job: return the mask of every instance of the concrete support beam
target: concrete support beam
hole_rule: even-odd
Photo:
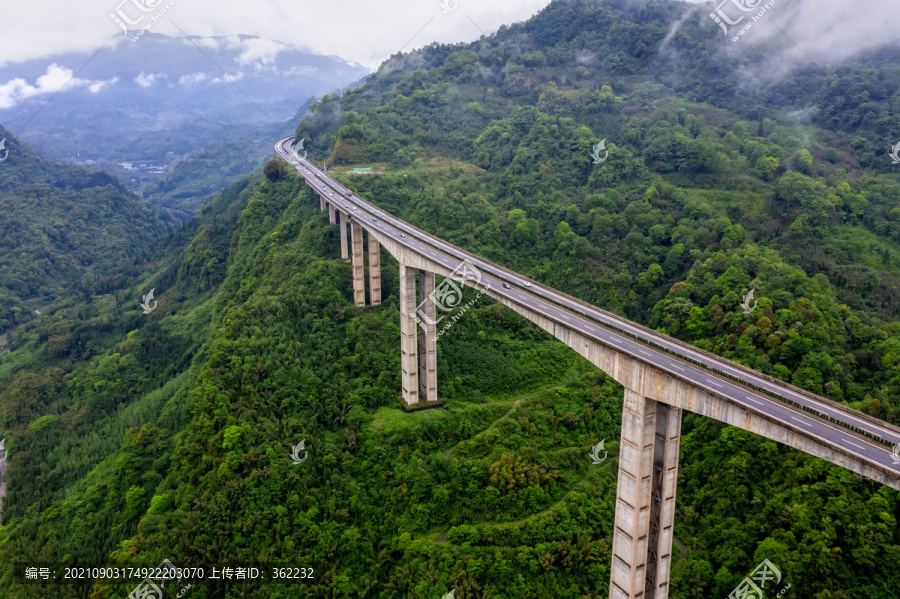
[[[437,401],[437,383],[436,360],[437,347],[436,338],[436,307],[434,301],[430,299],[435,289],[435,273],[419,269],[419,302],[420,310],[424,313],[419,326],[419,396],[429,401]]]
[[[320,195],[319,194],[320,204],[320,211],[324,211],[326,207],[326,204],[324,196]]]
[[[674,510],[681,423],[681,410],[644,397],[626,387],[623,412],[612,558],[612,571],[609,598],[614,599],[668,599],[674,518]]]
[[[336,224],[335,214],[335,210],[333,204],[329,203],[328,202],[329,219],[329,223],[332,224]]]
[[[399,277],[400,289],[399,293],[400,307],[401,360],[401,377],[402,397],[407,406],[413,405],[419,402],[417,337],[418,329],[416,321],[416,269],[405,265],[402,262],[399,266]]]
[[[349,215],[343,213],[339,213],[340,220],[339,224],[340,232],[341,258],[342,262],[349,262],[348,251],[348,238],[347,231],[348,227]]]
[[[380,305],[382,293],[380,259],[381,247],[379,241],[370,233],[368,236],[369,262],[369,283],[370,305]]]
[[[363,249],[363,233],[361,225],[352,220],[350,224],[351,232],[352,256],[353,278],[354,299],[356,306],[365,306],[365,273]]]
[[[726,397],[720,392],[721,386],[713,381],[718,377],[712,373],[705,377],[694,377],[686,374],[682,368],[670,368],[649,363],[637,355],[621,351],[614,343],[600,342],[588,335],[582,334],[564,321],[541,314],[488,288],[486,294],[518,313],[570,347],[624,387],[639,392],[642,396],[737,427],[827,461],[881,484],[900,490],[900,476],[886,465],[864,457],[818,436],[799,423],[770,416],[756,404],[744,406]],[[843,434],[866,440],[852,431],[835,427]],[[438,274],[446,276],[440,265],[428,266]],[[389,239],[385,238],[381,244],[390,249]]]
[[[654,454],[654,494],[651,498],[650,536],[647,585],[648,597],[654,597],[650,592],[655,591],[655,599],[667,599],[669,595],[669,581],[672,562],[672,549],[674,534],[674,520],[682,415],[681,409],[657,402],[656,432]]]

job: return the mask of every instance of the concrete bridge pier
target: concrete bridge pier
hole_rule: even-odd
[[[399,283],[401,351],[401,377],[402,399],[408,407],[419,402],[417,335],[416,311],[417,307],[416,298],[416,269],[401,262],[399,266]]]
[[[362,228],[360,224],[355,221],[350,222],[351,233],[352,255],[353,279],[354,301],[357,306],[365,306],[365,273],[363,247]]]
[[[341,261],[345,263],[349,262],[348,251],[348,243],[347,232],[349,216],[343,212],[339,213],[339,217],[341,256]]]
[[[435,289],[435,273],[419,269],[419,297],[421,309],[424,314],[419,326],[419,395],[429,401],[437,401],[437,383],[436,360],[437,347],[436,338],[436,307],[434,301],[430,299]]]
[[[614,599],[667,599],[669,595],[669,576],[671,565],[675,498],[681,425],[681,409],[646,398],[626,387],[623,412],[612,558],[612,571],[609,598]]]
[[[382,292],[380,260],[380,244],[376,238],[369,232],[368,237],[369,263],[369,271],[370,305],[374,306],[380,305]]]
[[[335,213],[334,205],[330,203],[328,203],[329,219],[329,223],[332,224],[336,224]]]
[[[320,211],[324,211],[326,207],[326,204],[324,196],[320,195],[319,194],[320,204]]]

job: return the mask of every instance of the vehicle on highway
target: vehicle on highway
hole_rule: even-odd
[[[525,281],[524,283],[523,281],[524,286],[529,287],[531,287],[531,284],[529,282]]]
[[[504,282],[505,283],[502,283],[503,288],[508,289],[512,288],[511,287],[509,284]]]
[[[401,233],[400,232],[400,237],[403,238],[405,238],[405,235]]]
[[[372,221],[373,223],[377,223],[377,219],[373,218],[372,217]]]
[[[347,189],[346,192],[347,195],[351,195],[351,196],[353,195],[351,190]]]

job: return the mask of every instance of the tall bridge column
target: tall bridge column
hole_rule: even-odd
[[[334,205],[330,203],[328,203],[329,219],[329,223],[332,224],[336,224],[335,216],[335,212]]]
[[[400,293],[399,291],[400,307],[401,361],[401,383],[403,400],[408,406],[418,403],[418,369],[416,309],[416,269],[400,263],[399,270]]]
[[[360,224],[351,220],[350,224],[351,232],[352,258],[353,280],[354,298],[356,306],[365,306],[365,274],[363,248],[362,228]]]
[[[614,599],[667,599],[669,594],[669,578],[671,563],[675,499],[681,424],[681,410],[644,397],[626,388],[623,412],[612,558],[612,571],[609,598]]]
[[[419,327],[419,395],[429,401],[437,401],[437,384],[436,361],[437,346],[436,339],[436,307],[433,301],[426,301],[433,293],[435,289],[435,273],[419,269],[419,298],[424,314]]]
[[[368,236],[369,262],[369,271],[370,305],[380,305],[382,292],[381,280],[380,257],[380,244],[376,238],[370,233]]]
[[[319,194],[320,204],[320,211],[324,211],[326,207],[326,204],[324,196],[320,195]]]
[[[345,213],[339,213],[339,218],[341,254],[341,258],[342,262],[348,262],[348,246],[347,231],[349,218],[349,215]]]

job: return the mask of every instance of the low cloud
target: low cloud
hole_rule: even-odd
[[[189,85],[199,83],[205,81],[210,77],[206,73],[200,72],[191,74],[180,77],[178,83],[181,85]]]
[[[748,47],[769,46],[776,52],[755,69],[760,79],[775,79],[781,77],[794,68],[819,66],[825,70],[870,51],[900,43],[900,12],[887,4],[872,2],[833,2],[818,0],[716,0],[691,9],[692,14],[699,12],[698,19],[715,29],[729,52],[740,53]],[[728,34],[723,34],[711,15],[718,9],[738,24],[727,24]],[[736,42],[732,40],[742,28],[753,23]],[[764,9],[765,13],[754,23],[752,18]]]
[[[219,45],[215,37],[195,37],[192,38],[193,42],[202,47],[212,50],[218,50]]]
[[[107,87],[113,85],[118,81],[118,77],[115,77],[109,80],[105,80],[89,82],[87,84],[88,90],[92,93],[97,93],[101,91]]]
[[[142,71],[134,80],[138,85],[144,88],[149,88],[158,80],[166,78],[166,75],[163,73],[153,73],[145,75],[146,74]]]
[[[281,73],[285,76],[309,76],[315,74],[318,70],[317,68],[310,66],[295,66]]]
[[[85,87],[92,93],[97,93],[119,81],[117,77],[107,80],[92,80],[75,78],[72,70],[54,63],[47,67],[47,72],[35,80],[34,84],[31,84],[23,78],[16,78],[0,85],[0,109],[9,109],[33,97],[56,93],[64,88],[69,89],[80,87]]]
[[[229,83],[238,81],[243,79],[246,75],[241,71],[235,73],[226,73],[220,77],[216,77],[210,80],[211,83]]]
[[[280,42],[268,39],[260,38],[252,38],[243,41],[241,47],[242,51],[237,59],[238,63],[244,65],[256,63],[262,65],[266,65],[274,63],[280,53],[284,51],[290,50],[290,47]]]

